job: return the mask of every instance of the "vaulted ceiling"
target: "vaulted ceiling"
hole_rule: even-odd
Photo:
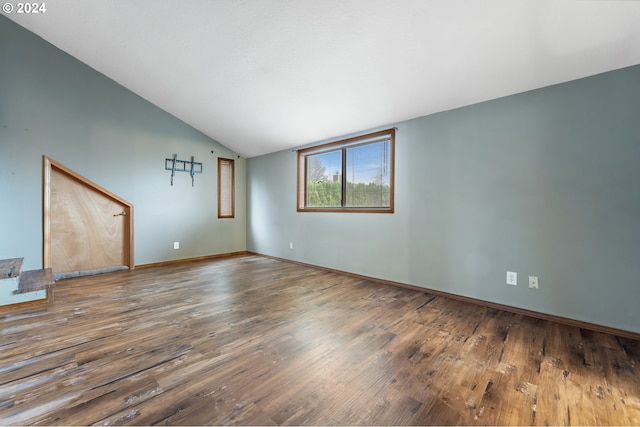
[[[139,95],[241,155],[251,157],[372,128],[628,66],[640,64],[640,1],[518,0],[63,0],[47,1],[44,15],[5,14],[11,19]]]

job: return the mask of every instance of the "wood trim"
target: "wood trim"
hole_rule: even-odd
[[[129,266],[130,271],[135,269],[134,256],[135,255],[134,250],[134,218],[133,205],[129,204],[128,214],[129,216],[129,225],[128,229],[129,233],[128,237],[129,245]]]
[[[356,136],[350,138],[338,140],[336,141],[304,148],[298,150],[298,155],[304,154],[311,151],[323,150],[327,148],[344,145],[348,145],[357,142],[357,141],[371,139],[388,134],[390,134],[393,139],[395,135],[395,128],[390,128],[383,130],[374,132],[367,134]]]
[[[52,264],[51,249],[51,222],[50,218],[51,200],[51,161],[47,156],[43,156],[43,211],[42,215],[43,221],[43,268],[51,268]]]
[[[620,329],[550,314],[530,310],[479,299],[464,296],[418,286],[358,274],[330,268],[263,254],[250,251],[247,251],[248,254],[260,256],[286,262],[305,266],[335,273],[343,274],[347,276],[382,284],[428,293],[433,295],[504,311],[575,327],[637,340],[640,340],[640,333]]]
[[[297,189],[296,208],[298,212],[304,211],[305,196],[306,180],[306,174],[304,173],[305,167],[305,159],[298,151],[297,156]]]
[[[0,306],[0,311],[7,309],[14,309],[27,307],[39,305],[46,304],[54,299],[49,300],[49,291],[47,291],[47,297],[39,299],[28,301],[21,302],[10,304]]]
[[[218,157],[218,189],[217,193],[218,209],[218,218],[235,218],[235,159],[224,158]],[[225,164],[229,166],[230,170],[230,207],[231,215],[223,215],[221,207],[222,207],[222,171]]]
[[[128,241],[128,266],[132,271],[135,267],[134,258],[134,209],[133,204],[105,188],[59,163],[43,154],[43,268],[52,268],[51,245],[51,202],[50,198],[51,186],[51,172],[53,168],[70,177],[85,186],[120,204],[124,205],[128,220],[128,234],[126,238]]]
[[[298,212],[309,212],[320,213],[324,212],[329,213],[340,213],[338,212],[347,213],[373,213],[388,214],[392,214],[395,212],[389,208],[382,208],[378,209],[372,208],[355,208],[302,208],[298,209]]]
[[[396,128],[392,128],[367,134],[305,148],[301,149],[297,151],[297,212],[331,212],[354,213],[385,213],[390,214],[394,213],[395,183],[395,144]],[[328,148],[351,144],[361,140],[373,139],[385,135],[390,135],[390,163],[391,167],[390,182],[390,206],[387,208],[358,208],[350,207],[328,208],[308,208],[304,206],[305,202],[306,175],[305,173],[305,153]],[[343,195],[345,182],[343,176]],[[343,162],[347,161],[343,157]]]
[[[173,260],[137,265],[136,268],[138,269],[142,269],[158,267],[189,263],[196,262],[212,260],[221,258],[241,256],[247,255],[250,253],[246,251],[236,251],[238,252],[233,252],[218,254],[209,255],[196,257]]]

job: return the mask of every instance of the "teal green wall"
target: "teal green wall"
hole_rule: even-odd
[[[26,270],[42,266],[42,157],[44,153],[135,204],[135,263],[140,264],[249,249],[256,252],[448,292],[640,333],[640,318],[636,316],[640,290],[640,65],[580,80],[395,124],[398,128],[396,152],[396,214],[296,213],[296,154],[288,150],[246,160],[237,158],[236,219],[216,219],[216,158],[235,156],[229,150],[13,23],[0,16],[0,258],[24,256]],[[203,162],[204,170],[192,188],[188,174],[178,174],[172,188],[163,161],[174,153]],[[506,270],[519,272],[518,287],[505,285]],[[540,290],[528,290],[527,275],[540,276]],[[179,252],[171,249],[174,240],[182,242]]]
[[[291,150],[248,159],[248,250],[279,257],[428,288],[640,333],[638,306],[640,302],[640,65],[575,81],[395,124],[398,128],[396,147],[396,214],[296,213],[296,154]],[[506,270],[518,272],[518,287],[505,285]],[[528,289],[528,275],[539,276],[540,290]]]
[[[133,203],[135,211],[134,237],[135,241],[135,264],[141,264],[246,250],[246,162],[219,144],[9,20],[0,16],[0,258],[25,257],[24,270],[42,268],[42,156],[46,155]],[[217,219],[217,156],[236,158],[236,219]],[[176,173],[173,188],[170,184],[170,172],[164,170],[164,160],[174,154],[187,161],[192,156],[203,165],[204,173],[196,175],[194,188],[188,173]],[[173,250],[173,241],[180,241],[180,250]]]

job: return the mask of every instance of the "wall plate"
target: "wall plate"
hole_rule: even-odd
[[[507,271],[506,276],[506,284],[508,285],[517,286],[517,272],[513,272]]]

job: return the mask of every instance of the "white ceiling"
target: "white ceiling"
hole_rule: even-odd
[[[380,126],[640,63],[640,1],[524,0],[65,0],[47,1],[45,15],[5,15],[85,63],[241,155],[251,157]]]

